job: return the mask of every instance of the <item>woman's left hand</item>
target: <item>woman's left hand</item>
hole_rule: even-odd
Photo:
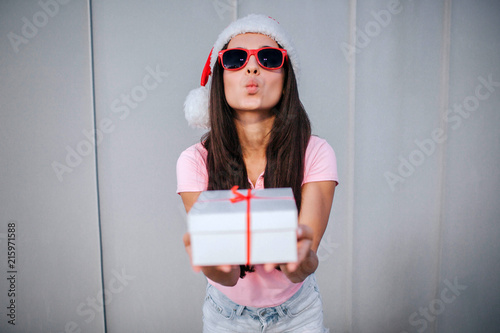
[[[304,279],[315,271],[318,265],[318,259],[316,253],[311,249],[313,238],[313,230],[308,226],[299,224],[297,230],[297,262],[293,262],[281,264],[279,266],[282,272],[294,283],[302,282]],[[276,268],[276,264],[265,264],[264,269],[269,272]]]

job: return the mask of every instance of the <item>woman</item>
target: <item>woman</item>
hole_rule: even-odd
[[[232,23],[219,36],[206,63],[202,78],[202,86],[189,94],[185,104],[186,117],[191,125],[210,128],[199,143],[192,146],[182,153],[177,163],[178,191],[188,212],[203,190],[229,189],[234,185],[247,188],[292,187],[299,213],[299,226],[297,234],[298,261],[294,263],[271,264],[249,266],[215,266],[193,267],[194,271],[202,271],[208,279],[207,294],[203,310],[204,318],[204,332],[328,332],[323,326],[322,304],[314,273],[318,265],[317,250],[327,225],[337,179],[335,154],[326,141],[311,135],[309,120],[298,96],[296,77],[300,67],[293,43],[281,26],[274,19],[260,15],[250,15]],[[189,234],[185,234],[184,240],[186,251],[191,255]]]

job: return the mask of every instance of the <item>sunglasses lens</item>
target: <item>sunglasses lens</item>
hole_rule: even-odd
[[[278,49],[274,49],[271,48],[267,49],[263,49],[259,51],[257,55],[260,63],[263,67],[268,68],[277,68],[281,66],[283,62],[283,56],[282,52]]]
[[[247,59],[247,55],[246,51],[237,49],[233,49],[225,52],[222,57],[222,61],[224,68],[229,69],[237,69],[242,67],[245,63]]]

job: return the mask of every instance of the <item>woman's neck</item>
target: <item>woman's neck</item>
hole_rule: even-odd
[[[245,112],[244,114],[240,114],[235,120],[236,127],[242,149],[243,156],[245,159],[252,158],[265,158],[266,154],[266,150],[269,140],[270,133],[274,122],[275,116],[270,114],[264,115],[262,113],[252,112]]]

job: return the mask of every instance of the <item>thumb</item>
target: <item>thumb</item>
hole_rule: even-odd
[[[187,231],[183,236],[183,242],[185,247],[187,247],[191,245],[190,242],[190,235]]]

